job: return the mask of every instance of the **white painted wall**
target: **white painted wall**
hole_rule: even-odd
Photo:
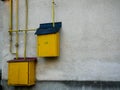
[[[61,39],[60,52],[61,54],[59,58],[52,59],[48,58],[47,59],[43,58],[38,58],[38,61],[36,71],[36,76],[37,80],[92,80],[115,81],[120,81],[120,26],[120,0],[55,0],[56,4],[55,9],[56,7],[56,21],[62,21],[63,25],[61,31],[60,30]],[[44,23],[52,21],[51,20],[51,0],[29,0],[29,28],[38,28],[40,23]],[[2,65],[3,71],[3,79],[7,79],[7,63],[6,61],[14,58],[15,56],[11,55],[9,51],[9,40],[8,27],[9,15],[8,10],[9,10],[8,6],[8,2],[7,1],[4,5],[3,31],[4,33],[2,38],[4,38],[4,42],[3,40],[4,45],[2,53],[3,67]],[[27,56],[36,56],[36,37],[33,32],[29,32],[28,37]],[[18,7],[20,7],[19,16],[20,20],[19,27],[20,29],[24,29],[25,25],[25,4],[25,0],[19,0],[21,5]],[[23,56],[23,43],[24,45],[23,37],[23,33],[20,33],[20,43],[19,56]],[[14,27],[15,25],[15,19],[14,21]]]
[[[3,8],[4,6],[2,2],[0,2],[0,70],[2,67],[2,56],[3,44]]]

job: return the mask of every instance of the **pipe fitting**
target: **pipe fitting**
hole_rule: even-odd
[[[17,47],[19,47],[19,44],[17,43],[14,45]]]

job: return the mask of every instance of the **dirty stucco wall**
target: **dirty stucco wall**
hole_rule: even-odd
[[[2,52],[3,48],[2,50],[3,44],[3,8],[4,4],[3,6],[2,2],[0,2],[0,58],[1,56],[0,61],[0,71],[2,67]]]
[[[60,52],[61,53],[59,58],[38,58],[37,66],[36,71],[36,79],[39,80],[73,80],[84,81],[89,80],[94,81],[92,80],[109,81],[120,81],[120,69],[119,71],[120,65],[120,35],[120,17],[119,19],[120,13],[120,0],[65,0],[55,0],[56,4],[55,9],[56,7],[56,21],[62,21],[63,26],[60,32],[61,37]],[[38,28],[40,23],[44,23],[52,21],[51,20],[51,0],[29,0],[29,28]],[[0,24],[1,24],[0,28],[3,27],[3,31],[2,36],[0,36],[3,40],[3,50],[1,51],[2,57],[2,77],[3,79],[7,79],[7,74],[8,76],[7,69],[7,61],[12,59],[16,56],[10,54],[9,49],[9,36],[8,32],[9,24],[9,6],[8,1],[4,3],[0,1],[0,9],[2,9],[4,15],[3,16],[0,20]],[[35,57],[36,55],[36,37],[33,32],[29,32],[28,35],[27,57]],[[25,27],[25,0],[18,0],[20,1],[19,12],[19,29],[24,29]],[[23,50],[24,42],[23,35],[25,34],[20,32],[19,41],[19,56],[22,57],[23,55]],[[14,30],[15,28],[15,18],[14,19]],[[13,47],[14,52],[15,51],[15,47]],[[15,39],[15,33],[14,35],[14,41]],[[14,8],[16,7],[14,3]]]

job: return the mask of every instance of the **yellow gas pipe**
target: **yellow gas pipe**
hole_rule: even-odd
[[[7,32],[22,32],[26,31],[26,29],[22,29],[24,30],[14,30],[10,31],[10,30]],[[27,29],[28,32],[29,31],[36,31],[36,29]]]
[[[25,29],[24,40],[24,60],[26,58],[26,54],[27,42],[27,36],[28,24],[28,0],[26,0],[26,22],[25,27],[26,31]]]
[[[19,0],[16,0],[16,30],[13,30],[13,0],[10,0],[10,20],[9,31],[8,31],[10,35],[10,52],[13,54],[16,54],[16,58],[18,58],[18,49],[19,43],[18,45],[19,39],[19,32],[24,32],[22,31],[26,32],[24,34],[24,60],[26,57],[26,53],[27,39],[27,31],[34,31],[37,29],[28,29],[28,0],[26,0],[26,20],[25,29],[23,30],[19,30],[18,25],[19,27],[19,22],[18,24],[19,20],[18,21],[19,17],[18,19],[19,15],[18,17],[19,13],[19,10],[18,12],[19,9],[18,10],[19,5]],[[13,53],[12,48],[13,43],[11,42],[13,42],[12,37],[12,32],[16,32],[16,45],[15,43],[16,48],[16,52],[14,53]]]
[[[54,7],[55,3],[54,0],[52,0],[52,18],[53,28],[55,25],[55,11]]]
[[[10,52],[11,54],[15,54],[17,53],[13,53],[12,48],[12,40],[13,42],[12,38],[12,34],[13,24],[12,22],[13,18],[13,0],[10,0],[10,18],[9,29],[10,33],[9,31],[10,37]]]
[[[19,23],[18,18],[19,10],[18,12],[19,4],[19,0],[16,0],[16,29],[18,32],[18,25],[19,24],[18,21]],[[19,43],[18,45],[19,40],[18,42],[19,38],[19,34],[20,33],[16,32],[16,45],[15,43],[16,49],[16,59],[18,59],[18,49]]]

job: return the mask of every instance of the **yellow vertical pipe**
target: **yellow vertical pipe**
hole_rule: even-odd
[[[53,28],[55,25],[55,11],[54,7],[55,3],[54,0],[52,0],[52,18]]]
[[[12,24],[13,18],[13,0],[10,0],[10,13],[9,17],[10,15],[9,19],[10,17],[9,27],[9,31],[10,31],[11,31],[11,32],[8,33],[10,34],[10,52],[11,54],[15,54],[17,53],[13,53],[12,48],[12,40],[13,42],[12,38],[12,30],[13,28],[12,29],[13,25],[13,22]]]
[[[26,54],[27,42],[27,36],[28,24],[28,0],[26,0],[26,19],[25,28],[26,30],[24,36],[24,60],[26,58]]]
[[[11,32],[12,30],[12,0],[10,0],[10,13],[9,17],[10,15],[9,19],[10,17],[9,29]],[[8,33],[10,34],[10,51],[12,54],[12,32]]]
[[[12,8],[13,5],[12,0],[10,0],[10,16],[9,14],[10,18],[9,16],[10,20],[9,27],[10,31],[12,31],[12,15],[13,9],[12,11],[13,7]]]
[[[16,0],[16,30],[18,30],[18,23],[19,25],[18,21],[19,23],[18,19],[19,15],[18,17],[19,11],[18,12],[19,8],[18,10],[19,6],[19,0]],[[15,44],[16,48],[16,59],[18,59],[18,45],[19,47],[18,42],[19,38],[19,34],[20,33],[16,32],[16,46]]]

